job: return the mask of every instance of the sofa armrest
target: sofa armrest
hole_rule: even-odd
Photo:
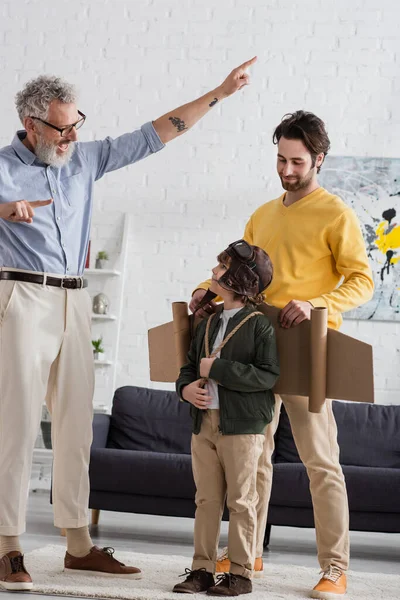
[[[107,442],[110,424],[111,419],[110,415],[98,413],[95,413],[93,419],[93,435],[92,448],[104,448],[107,446]]]

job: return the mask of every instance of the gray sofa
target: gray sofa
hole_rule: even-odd
[[[95,414],[93,425],[94,437],[91,453],[90,474],[91,487],[90,504],[96,521],[100,510],[106,510],[171,516],[194,517],[195,509],[194,499],[195,489],[192,475],[190,450],[191,424],[188,405],[179,401],[174,392],[127,386],[116,390],[111,415]],[[334,402],[334,411],[337,422],[342,464],[348,490],[351,529],[363,531],[400,532],[400,406],[388,406],[357,403]],[[274,471],[273,484],[265,542],[267,546],[272,524],[299,527],[314,527],[314,523],[308,478],[295,447],[286,413],[283,409],[275,438]],[[225,510],[224,518],[229,518]]]

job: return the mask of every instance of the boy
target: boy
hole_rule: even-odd
[[[239,239],[218,256],[218,265],[214,268],[210,290],[222,298],[225,304],[212,316],[199,324],[188,354],[188,363],[182,367],[176,385],[178,396],[192,404],[191,411],[193,419],[192,454],[193,473],[196,486],[196,510],[194,534],[194,556],[191,570],[186,569],[187,579],[173,587],[173,592],[192,593],[207,591],[208,595],[235,596],[252,591],[251,577],[255,558],[257,490],[256,485],[258,460],[263,450],[264,432],[266,425],[272,420],[275,401],[272,390],[279,373],[274,329],[267,318],[255,308],[263,299],[262,292],[271,283],[273,270],[269,256],[261,249]],[[230,573],[219,575],[216,586],[214,579],[219,533],[225,498],[230,514],[228,547],[231,562]]]

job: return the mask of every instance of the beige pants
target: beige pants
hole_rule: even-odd
[[[30,283],[11,281],[0,281],[0,535],[17,536],[25,531],[25,517],[33,450],[41,419],[42,405],[45,399],[52,416],[53,474],[53,496],[55,525],[60,528],[77,528],[88,524],[88,507],[89,485],[88,470],[92,432],[92,401],[94,385],[94,373],[90,326],[91,304],[89,294],[84,290],[70,290]]]
[[[194,554],[192,569],[204,568],[211,573],[215,573],[215,568],[221,520],[226,499],[230,515],[228,542],[228,551],[231,562],[231,573],[251,578],[256,548],[256,508],[258,501],[256,486],[258,464],[263,449],[264,435],[222,435],[219,431],[219,410],[209,410],[204,413],[200,434],[192,436],[192,461],[194,478],[196,486],[196,509],[194,533]]]
[[[327,400],[320,414],[308,412],[308,397],[282,395],[276,397],[275,415],[273,422],[266,428],[265,445],[259,464],[257,482],[259,501],[257,508],[257,541],[256,556],[263,556],[263,543],[272,483],[272,467],[271,458],[274,447],[274,436],[279,420],[280,409],[283,402],[289,418],[295,443],[301,459],[307,470],[313,505],[319,565],[324,570],[330,565],[334,565],[344,570],[348,570],[349,558],[349,514],[347,494],[343,473],[339,461],[339,447],[337,441],[337,428],[332,408],[332,400]]]

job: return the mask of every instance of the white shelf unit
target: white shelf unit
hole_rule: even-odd
[[[103,345],[105,349],[105,357],[94,361],[96,373],[94,404],[95,410],[111,411],[112,400],[116,385],[119,346],[123,307],[123,302],[125,283],[127,248],[129,233],[129,214],[125,214],[123,220],[121,241],[118,254],[115,258],[113,268],[107,269],[97,269],[89,268],[84,270],[84,276],[88,281],[88,290],[93,302],[93,297],[101,292],[106,294],[110,301],[111,313],[106,315],[92,313],[92,340],[103,336]]]
[[[117,270],[113,269],[98,269],[88,268],[90,269],[85,269],[84,274],[85,275],[92,275],[104,277],[117,277],[121,275],[121,272]]]
[[[113,321],[117,319],[116,315],[100,314],[93,313],[92,316],[92,320],[105,321],[109,321],[109,320]]]

